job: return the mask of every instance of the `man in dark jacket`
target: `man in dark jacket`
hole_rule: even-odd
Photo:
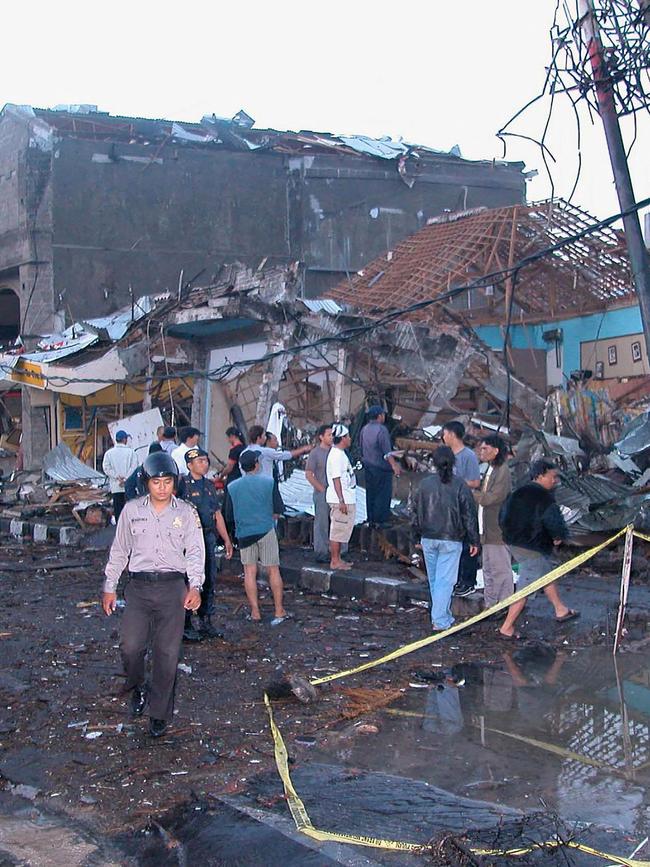
[[[450,606],[453,588],[456,582],[463,541],[467,539],[470,556],[476,557],[479,549],[479,536],[476,506],[469,488],[463,480],[454,474],[455,457],[451,449],[441,445],[434,453],[433,462],[437,473],[424,479],[418,490],[415,503],[415,525],[421,535],[421,542],[431,593],[431,620],[434,631],[448,629],[454,622]]]
[[[558,470],[552,462],[542,459],[531,464],[531,481],[515,490],[506,501],[500,516],[500,524],[505,542],[509,547],[514,559],[519,563],[519,571],[517,589],[521,590],[556,567],[551,557],[553,550],[568,538],[568,529],[552,492],[558,483]],[[551,584],[543,589],[554,609],[556,622],[563,622],[579,617],[579,612],[570,609],[562,602],[555,584]],[[498,632],[504,639],[512,640],[520,637],[515,629],[516,621],[527,603],[525,599],[510,605],[506,619]]]

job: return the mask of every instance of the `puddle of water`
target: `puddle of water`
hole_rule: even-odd
[[[465,664],[449,672],[462,686],[450,684],[409,690],[402,699],[368,717],[379,727],[379,733],[356,733],[354,724],[337,733],[328,732],[311,754],[314,760],[420,780],[465,798],[474,798],[521,810],[545,809],[557,813],[564,822],[591,822],[641,840],[650,832],[650,807],[645,788],[650,778],[650,661],[647,656],[628,654],[620,656],[615,664],[610,651],[589,649],[568,656],[543,645],[508,651],[497,666]]]

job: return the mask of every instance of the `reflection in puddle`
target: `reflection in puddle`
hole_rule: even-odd
[[[474,797],[526,810],[542,808],[557,812],[564,821],[592,822],[630,834],[645,836],[650,825],[645,787],[650,775],[650,666],[642,655],[624,654],[615,663],[610,651],[591,650],[568,655],[541,644],[503,653],[502,665],[488,666],[473,664],[456,665],[442,685],[424,679],[433,672],[422,669],[419,679],[426,688],[408,690],[402,699],[373,715],[380,729],[378,734],[358,734],[352,727],[326,738],[317,752],[331,760],[332,752],[345,764],[425,781],[459,795]]]

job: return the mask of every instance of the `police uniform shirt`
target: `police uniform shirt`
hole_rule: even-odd
[[[190,475],[185,478],[185,491],[182,497],[195,507],[199,515],[202,527],[205,532],[216,532],[215,521],[215,513],[221,510],[223,497],[216,490],[213,483],[204,477],[195,480]]]
[[[198,512],[188,503],[173,497],[170,504],[161,512],[156,512],[151,505],[149,495],[127,502],[120,516],[105,572],[104,592],[115,593],[119,579],[127,564],[131,572],[179,572],[187,574],[189,587],[200,589],[204,582],[205,545]]]

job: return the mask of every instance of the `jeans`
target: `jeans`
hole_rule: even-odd
[[[216,533],[208,532],[204,532],[205,554],[205,580],[201,592],[201,605],[197,612],[200,617],[213,616],[215,612],[215,601],[214,597],[217,573],[217,559],[215,551],[215,547],[217,543],[217,538]]]
[[[457,579],[457,586],[465,588],[471,587],[476,588],[478,565],[478,556],[471,557],[469,553],[470,542],[466,539],[462,542],[462,552],[459,564]]]
[[[112,494],[112,499],[114,516],[116,524],[124,507],[126,500],[126,496],[125,492],[116,492]]]
[[[451,613],[450,603],[453,590],[457,577],[459,563],[463,545],[460,541],[432,539],[422,537],[421,541],[431,595],[431,621],[434,629],[445,629],[453,625],[454,619]]]
[[[365,464],[367,520],[371,523],[385,523],[389,521],[391,516],[390,507],[392,492],[392,484],[393,474],[391,470],[387,471],[383,469],[373,467]]]

